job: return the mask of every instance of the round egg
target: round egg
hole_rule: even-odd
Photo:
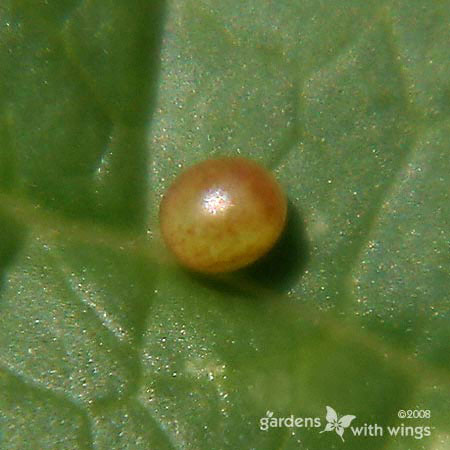
[[[278,239],[285,225],[287,208],[286,198],[279,184],[271,173],[256,163],[248,159],[235,157],[206,160],[187,169],[178,176],[163,197],[160,207],[160,223],[163,239],[178,261],[187,268],[202,273],[217,273],[233,271],[249,265],[270,250]]]

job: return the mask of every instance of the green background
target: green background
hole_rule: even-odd
[[[201,0],[147,1],[3,0],[0,9],[0,449],[325,449],[444,450],[450,448],[449,325],[449,258],[450,6],[449,0],[332,0],[226,1]],[[252,158],[274,171],[291,200],[288,229],[276,252],[250,270],[212,280],[188,274],[174,264],[160,241],[157,216],[160,197],[181,168],[215,155],[240,155]],[[328,404],[340,414],[356,415],[352,424],[431,426],[430,438],[356,438],[346,429],[343,444],[335,432],[322,433]],[[321,417],[321,429],[259,428],[259,419],[269,411],[276,417]],[[397,419],[398,409],[431,410],[431,419]]]

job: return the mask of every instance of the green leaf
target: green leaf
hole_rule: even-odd
[[[449,447],[450,257],[449,159],[450,101],[450,1],[390,0],[381,3],[358,0],[282,0],[278,2],[142,1],[123,2],[7,0],[0,5],[0,416],[0,447],[7,449],[312,449],[337,448],[342,441],[335,424],[326,429],[329,407],[339,418],[356,416],[349,427],[339,429],[347,449],[443,449]],[[161,242],[157,212],[161,196],[182,168],[215,155],[240,155],[255,159],[275,172],[290,200],[287,230],[276,249],[261,262],[239,273],[211,279],[188,274],[174,263]],[[382,437],[355,436],[352,427],[376,424],[384,429]],[[399,419],[398,410],[430,411],[430,418]],[[281,425],[280,418],[300,418],[302,426]],[[407,435],[390,436],[387,427],[402,426]],[[265,417],[278,425],[262,429]]]

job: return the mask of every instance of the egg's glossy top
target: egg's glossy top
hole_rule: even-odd
[[[287,206],[285,197],[277,181],[268,171],[252,161],[242,158],[219,158],[205,161],[191,167],[180,174],[166,192],[160,207],[160,222],[163,238],[181,264],[195,271],[206,273],[215,273],[232,271],[243,267],[255,261],[272,247],[282,232],[285,223]]]

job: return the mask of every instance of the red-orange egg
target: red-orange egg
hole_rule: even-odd
[[[280,186],[271,173],[253,161],[243,158],[220,158],[205,161],[190,167],[179,175],[167,191],[160,205],[160,223],[162,235],[167,245],[181,264],[192,270],[205,273],[216,273],[233,271],[249,265],[267,252],[275,244],[285,226],[287,206],[286,198]]]

